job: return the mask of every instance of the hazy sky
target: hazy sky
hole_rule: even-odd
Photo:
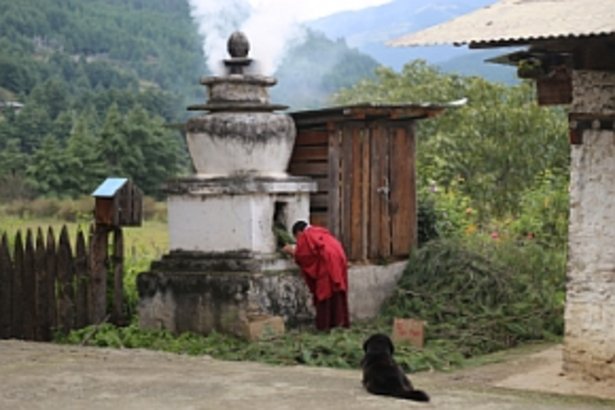
[[[250,40],[251,46],[250,55],[259,61],[259,72],[269,75],[273,74],[288,48],[293,44],[298,44],[305,38],[306,32],[302,22],[330,15],[341,11],[356,10],[388,3],[392,0],[229,0],[189,0],[192,16],[199,25],[199,32],[204,38],[203,48],[208,59],[207,63],[212,73],[223,74],[222,60],[227,56],[226,43],[229,35],[236,30],[244,31]],[[238,27],[236,21],[243,21]],[[247,18],[243,13],[248,12]]]
[[[249,0],[250,4],[258,8],[274,8],[278,7],[284,9],[293,14],[296,19],[300,21],[304,21],[314,19],[336,13],[337,12],[351,10],[358,10],[364,8],[388,3],[393,0],[304,0],[300,1],[292,0]]]

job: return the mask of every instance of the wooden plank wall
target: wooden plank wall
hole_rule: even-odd
[[[406,257],[417,240],[414,125],[411,121],[384,121],[343,121],[327,128],[299,130],[289,170],[291,174],[309,176],[318,182],[318,191],[311,196],[311,222],[326,227],[339,238],[352,261],[380,261],[392,258]]]
[[[311,223],[322,226],[328,227],[328,197],[330,181],[329,180],[329,130],[322,128],[305,130],[298,133],[289,166],[289,174],[294,175],[309,176],[315,180],[317,184],[317,191],[310,195],[310,211]]]
[[[417,242],[417,235],[415,161],[415,145],[413,128],[391,128],[389,132],[390,146],[390,203],[389,210],[391,218],[391,255],[396,256],[408,255],[411,249]]]
[[[338,235],[352,261],[378,261],[394,258],[406,257],[417,241],[416,212],[416,191],[414,152],[414,135],[412,125],[407,123],[374,122],[367,125],[360,123],[344,123],[339,144],[339,179],[340,183],[338,207],[331,207],[331,220],[340,219],[340,226]],[[336,201],[330,197],[330,203]]]

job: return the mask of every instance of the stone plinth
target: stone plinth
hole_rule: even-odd
[[[247,176],[214,178],[189,178],[172,181],[167,184],[168,200],[168,217],[171,250],[214,252],[231,252],[239,250],[268,254],[276,252],[276,240],[272,229],[275,221],[289,227],[298,219],[309,219],[309,193],[316,189],[315,182],[308,178],[287,176],[283,178],[274,178]]]
[[[205,334],[215,331],[251,338],[254,334],[254,323],[269,318],[279,316],[290,327],[311,323],[314,317],[311,297],[298,271],[288,259],[273,254],[267,258],[247,252],[211,253],[172,252],[160,261],[153,264],[150,272],[140,274],[138,278],[139,304],[139,321],[141,327],[151,329],[166,329],[176,333],[188,331]],[[289,266],[288,270],[266,271],[268,265]],[[282,262],[274,262],[277,257]]]
[[[615,246],[615,131],[590,129],[583,132],[581,144],[571,146],[571,166],[570,209],[567,296],[565,313],[564,370],[598,379],[615,379]],[[573,76],[573,104],[570,112],[604,115],[615,115],[615,73],[594,71],[574,71]]]
[[[309,215],[309,193],[317,188],[309,178],[287,176],[283,178],[243,175],[232,177],[208,178],[191,177],[167,182],[170,253],[152,264],[150,272],[141,273],[138,278],[140,325],[145,328],[163,328],[178,333],[186,331],[207,334],[214,330],[249,338],[256,337],[255,323],[261,323],[263,318],[280,317],[289,327],[311,322],[313,316],[311,298],[293,260],[279,253],[273,229],[275,222],[288,227],[297,219],[307,219]]]

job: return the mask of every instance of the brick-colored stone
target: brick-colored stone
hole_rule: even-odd
[[[424,344],[424,321],[410,318],[394,318],[392,338],[395,343],[400,342],[407,342],[416,347],[422,348]]]

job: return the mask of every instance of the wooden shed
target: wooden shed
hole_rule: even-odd
[[[136,185],[126,178],[107,178],[92,194],[95,199],[95,220],[96,224],[112,227],[131,226],[140,226],[142,217],[142,192]]]
[[[296,123],[297,136],[288,171],[294,175],[313,177],[317,182],[319,190],[311,195],[310,214],[312,223],[326,227],[340,239],[352,261],[378,261],[407,257],[411,248],[417,243],[416,189],[415,172],[415,121],[432,117],[442,112],[447,106],[407,104],[399,105],[360,104],[291,113]]]

